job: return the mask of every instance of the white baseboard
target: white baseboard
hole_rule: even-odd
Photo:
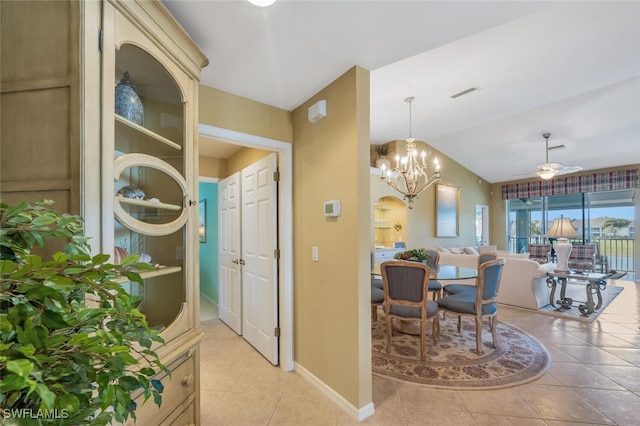
[[[336,392],[325,383],[299,364],[295,362],[295,371],[308,380],[330,399],[344,410],[353,418],[360,422],[374,414],[375,410],[373,402],[365,405],[364,407],[358,408],[353,405]]]
[[[200,293],[200,297],[212,305],[216,307],[217,310],[218,308],[218,303],[217,303],[211,299],[211,298],[206,295],[202,293]]]

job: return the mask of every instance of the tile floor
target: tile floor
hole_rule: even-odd
[[[500,319],[530,333],[542,342],[552,355],[553,363],[549,371],[537,381],[507,389],[480,391],[453,391],[427,388],[373,377],[373,398],[376,413],[361,423],[372,425],[576,425],[640,425],[640,283],[617,281],[626,288],[592,324],[548,316],[529,311],[504,306],[500,307]],[[205,337],[201,346],[201,425],[350,425],[358,423],[296,372],[283,372],[280,368],[272,366],[249,345],[217,319],[202,321]]]

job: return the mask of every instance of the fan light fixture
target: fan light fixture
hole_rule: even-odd
[[[261,7],[266,7],[272,5],[277,0],[247,0],[252,4]]]
[[[547,132],[542,135],[546,141],[546,148],[545,152],[546,158],[546,162],[543,164],[538,166],[537,175],[541,178],[545,180],[549,180],[558,175],[571,173],[581,171],[583,167],[577,166],[565,166],[560,163],[550,163],[548,157],[548,153],[551,149],[555,149],[564,147],[564,145],[559,146],[550,148],[548,142],[551,133]]]
[[[409,103],[409,138],[406,139],[406,155],[401,158],[398,154],[395,158],[395,168],[393,170],[387,169],[383,164],[381,180],[385,180],[387,184],[402,194],[404,199],[408,201],[408,208],[413,209],[413,200],[422,192],[437,182],[441,182],[440,173],[440,166],[437,158],[434,159],[434,173],[429,177],[426,160],[427,154],[423,150],[421,154],[421,161],[418,161],[415,140],[412,136],[412,103],[415,97],[407,97],[404,102]]]

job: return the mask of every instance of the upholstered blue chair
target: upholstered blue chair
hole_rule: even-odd
[[[493,347],[497,346],[496,330],[498,309],[497,304],[497,300],[500,283],[501,275],[505,260],[503,259],[494,260],[486,262],[479,266],[477,282],[475,287],[475,291],[464,291],[448,296],[440,298],[437,302],[440,310],[451,313],[458,316],[458,321],[457,328],[459,333],[461,330],[461,316],[474,317],[476,325],[476,346],[478,354],[483,354],[482,345],[482,331],[483,319],[488,319],[493,341]]]
[[[384,293],[383,309],[385,314],[387,326],[387,352],[390,351],[394,320],[403,321],[403,320],[418,321],[420,325],[421,360],[425,360],[425,345],[428,318],[433,318],[432,333],[434,345],[437,345],[437,336],[439,329],[438,304],[428,298],[429,291],[428,286],[430,270],[426,264],[420,262],[402,261],[388,261],[381,264]]]
[[[438,269],[440,255],[438,251],[433,249],[425,249],[427,256],[426,262],[430,269],[430,270]],[[434,301],[441,297],[442,291],[442,285],[438,280],[429,279],[429,290],[432,294],[432,297]]]
[[[443,293],[445,296],[459,293],[465,291],[475,291],[476,285],[466,284],[448,284],[443,287]],[[493,252],[489,253],[485,253],[478,256],[477,262],[478,268],[484,263],[490,261],[496,260],[498,257],[497,253]]]

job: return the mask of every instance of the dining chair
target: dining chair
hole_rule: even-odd
[[[381,306],[384,299],[384,292],[383,287],[382,278],[376,276],[372,276],[371,281],[371,308],[372,322],[377,321],[377,316],[378,306]]]
[[[448,284],[443,287],[443,295],[450,295],[459,293],[465,291],[475,291],[476,285],[478,284]],[[492,252],[478,255],[477,264],[477,270],[484,263],[495,260],[499,257],[496,252]]]
[[[451,313],[458,316],[457,330],[459,334],[461,330],[461,317],[464,316],[474,317],[476,325],[476,344],[477,352],[480,356],[484,353],[482,349],[482,333],[483,319],[488,319],[493,341],[493,346],[497,347],[496,327],[497,323],[497,315],[498,311],[497,302],[498,293],[502,271],[505,261],[504,259],[498,259],[486,262],[479,266],[477,282],[475,291],[463,291],[459,293],[443,297],[437,301],[440,310]]]
[[[430,269],[431,270],[437,269],[439,264],[440,255],[438,251],[433,249],[425,249],[427,256],[426,262]],[[434,301],[438,299],[442,294],[442,284],[438,281],[430,278],[428,286],[429,292],[432,292],[432,297]]]
[[[437,336],[439,329],[438,304],[434,301],[429,300],[428,296],[429,292],[428,285],[430,271],[428,265],[420,262],[402,261],[388,261],[381,264],[384,294],[383,310],[385,314],[387,329],[387,352],[390,352],[391,339],[393,332],[393,321],[419,321],[420,327],[421,360],[425,360],[425,351],[427,323],[428,319],[432,317],[432,336],[434,345],[437,345]]]

